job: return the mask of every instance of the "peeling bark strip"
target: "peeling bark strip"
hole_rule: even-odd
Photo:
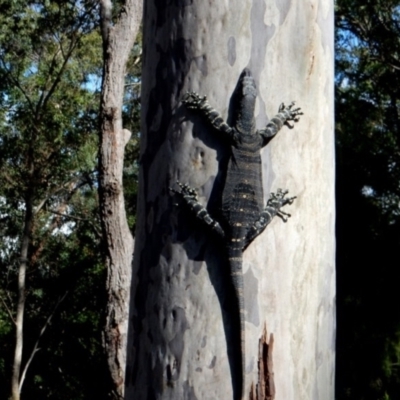
[[[125,146],[131,134],[122,127],[122,111],[126,66],[127,61],[139,28],[142,16],[142,0],[127,0],[121,6],[121,10],[117,23],[112,22],[112,2],[108,0],[101,0],[101,30],[103,42],[104,58],[103,76],[100,114],[101,136],[99,169],[100,175],[99,181],[100,185],[99,191],[101,219],[106,251],[107,280],[106,287],[108,297],[106,309],[106,324],[104,332],[104,345],[113,386],[112,391],[115,399],[122,398],[124,393],[129,299],[129,293],[131,281],[131,266],[133,251],[133,239],[126,220],[122,181],[124,153]]]
[[[265,324],[262,336],[259,341],[258,371],[258,382],[254,388],[254,384],[251,385],[250,400],[274,400],[275,396],[274,374],[273,369],[273,361],[272,357],[274,338],[271,332],[268,342],[267,337],[267,329]]]

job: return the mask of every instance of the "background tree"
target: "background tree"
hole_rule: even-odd
[[[104,248],[100,242],[97,191],[98,110],[102,60],[98,2],[94,1],[21,1],[0,2],[2,27],[0,31],[0,133],[1,161],[0,210],[2,241],[0,254],[0,398],[7,398],[10,386],[14,342],[13,323],[18,324],[18,341],[13,382],[15,397],[24,383],[24,398],[104,398],[110,389],[101,343],[102,312],[106,305],[104,286],[105,277],[101,261]],[[138,112],[140,77],[139,73],[141,46],[136,45],[129,55],[124,102],[124,125],[132,130],[134,138],[127,147],[128,166],[124,170],[124,182],[129,195],[126,207],[130,212],[129,223],[132,228],[135,223],[135,197],[137,182]],[[22,241],[27,255],[19,264]],[[21,278],[19,291],[15,282],[18,270]],[[16,303],[20,299],[19,318],[16,322]],[[25,220],[30,221],[25,232],[25,241],[22,234]],[[31,194],[32,200],[27,208],[27,193]],[[102,383],[91,385],[94,376]],[[118,1],[116,14],[123,5]],[[51,336],[47,334],[51,325]]]
[[[131,281],[131,266],[133,251],[133,240],[126,217],[123,187],[123,172],[125,147],[131,136],[131,131],[123,129],[122,118],[125,83],[126,65],[139,29],[142,16],[142,0],[128,0],[114,4],[109,0],[101,0],[101,28],[103,43],[103,75],[100,116],[101,134],[99,169],[101,219],[106,251],[107,283],[106,287],[108,299],[106,312],[105,345],[109,369],[113,383],[113,390],[115,398],[121,398],[124,392],[129,298],[129,292]]]
[[[338,399],[398,399],[400,391],[399,365],[400,359],[400,317],[397,309],[398,297],[398,277],[400,234],[399,206],[400,194],[400,124],[399,117],[400,81],[400,26],[399,1],[371,1],[341,0],[336,3],[336,100],[337,170],[337,223],[338,319],[336,392]]]
[[[246,393],[250,392],[250,383],[257,381],[258,342],[265,324],[275,337],[268,350],[275,366],[264,365],[269,376],[274,376],[277,398],[292,399],[333,399],[334,263],[333,231],[334,227],[333,194],[333,4],[328,1],[309,1],[296,8],[297,3],[280,1],[274,3],[255,0],[229,2],[214,2],[212,7],[202,1],[165,3],[149,0],[145,3],[140,185],[131,306],[131,332],[129,337],[126,398],[136,400],[154,398],[228,398],[232,392],[230,361],[233,349],[229,342],[234,327],[231,323],[230,298],[222,249],[185,211],[176,208],[169,189],[178,179],[198,189],[202,203],[212,208],[225,154],[219,141],[205,123],[180,106],[180,101],[187,90],[194,90],[203,95],[226,117],[230,98],[242,69],[247,66],[252,70],[259,87],[257,126],[262,127],[275,114],[280,103],[296,99],[305,113],[294,132],[282,131],[264,153],[264,184],[266,195],[280,186],[299,196],[290,211],[293,216],[287,225],[275,220],[245,253],[246,347],[247,370]],[[271,385],[268,393],[258,393],[258,398],[274,398]]]
[[[11,382],[13,399],[19,399],[22,386],[26,389],[24,398],[87,398],[89,391],[82,383],[91,381],[89,372],[102,377],[99,336],[94,334],[100,326],[99,310],[103,299],[100,288],[103,276],[100,261],[99,222],[97,216],[96,178],[97,118],[98,97],[94,91],[94,78],[100,74],[100,36],[93,30],[96,25],[96,2],[21,1],[0,2],[0,118],[0,210],[2,241],[0,251],[0,298],[2,307],[0,313],[0,397],[7,398]],[[52,336],[46,334],[52,321],[56,322],[52,327]],[[91,393],[102,387],[97,383]],[[84,367],[80,358],[87,360]],[[93,296],[94,287],[99,295]]]

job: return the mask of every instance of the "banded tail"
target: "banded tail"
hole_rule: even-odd
[[[244,288],[242,268],[242,251],[238,249],[234,249],[228,249],[229,255],[230,272],[236,299],[236,305],[238,308],[240,328],[240,345],[239,354],[240,362],[235,365],[240,365],[241,369],[240,373],[237,373],[237,378],[239,378],[238,384],[234,386],[234,400],[243,400],[245,393],[245,318],[244,295],[243,288]]]

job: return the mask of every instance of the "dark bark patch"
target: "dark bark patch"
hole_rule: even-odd
[[[167,383],[168,386],[172,386],[173,385],[173,381],[176,381],[179,375],[176,370],[176,365],[172,366],[169,363],[166,367],[166,371]]]
[[[148,387],[146,399],[149,400],[156,400],[156,396],[153,388],[150,384]]]
[[[215,367],[216,363],[216,358],[218,357],[214,356],[208,368],[211,369]]]
[[[188,381],[185,381],[183,384],[183,399],[188,400],[198,400],[197,397],[194,392],[194,388],[193,387],[189,385]]]
[[[193,269],[193,273],[197,276],[200,271],[203,264],[203,262],[201,261],[194,261],[193,264],[194,268]]]
[[[118,196],[121,192],[121,187],[120,183],[116,180],[112,180],[110,179],[104,186],[103,190],[105,194],[107,194],[110,198],[114,198]]]
[[[153,343],[153,336],[150,330],[147,332],[147,336],[148,338],[150,343]]]
[[[149,209],[147,217],[147,228],[148,232],[151,232],[153,227],[154,215],[154,210],[152,206],[150,205],[149,204]]]
[[[233,66],[235,64],[236,58],[236,41],[234,37],[232,36],[230,37],[229,38],[227,43],[228,57],[228,61],[230,65],[231,66]]]
[[[245,301],[245,305],[251,305],[251,307],[247,307],[246,320],[256,326],[259,326],[260,322],[259,314],[258,299],[258,288],[259,284],[258,280],[255,276],[251,268],[250,267],[244,275],[245,289],[244,293]]]
[[[171,353],[174,357],[177,362],[176,371],[179,376],[180,364],[184,348],[184,333],[189,327],[184,309],[180,307],[175,307],[171,313],[173,328],[175,335],[173,339],[169,343],[169,349]]]
[[[203,76],[207,76],[208,74],[208,66],[206,54],[201,56],[197,57],[194,58],[194,62],[196,63],[197,68],[201,71]]]

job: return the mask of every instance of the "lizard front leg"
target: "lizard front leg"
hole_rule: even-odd
[[[177,190],[170,188],[171,191],[181,197],[189,207],[196,217],[208,226],[221,237],[225,237],[225,233],[219,223],[213,219],[211,217],[206,209],[198,202],[198,198],[196,190],[192,188],[188,185],[177,181],[177,183],[181,190]]]
[[[232,137],[234,131],[223,119],[218,112],[218,111],[211,107],[207,100],[206,96],[202,97],[198,94],[194,92],[187,92],[183,98],[182,102],[186,107],[190,109],[199,111],[206,117],[213,127],[220,131],[229,137]]]
[[[280,217],[285,223],[291,215],[281,210],[282,207],[288,204],[292,204],[296,197],[292,197],[286,198],[288,191],[283,191],[282,189],[278,189],[277,193],[271,193],[270,197],[264,210],[261,212],[260,217],[249,230],[244,240],[243,251],[247,248],[254,239],[264,231],[267,226],[272,220],[276,216]]]
[[[269,142],[276,134],[282,127],[283,125],[287,125],[291,130],[294,126],[289,124],[289,121],[298,122],[300,115],[304,115],[300,108],[293,108],[295,104],[293,101],[289,106],[285,106],[283,102],[278,109],[278,114],[273,117],[264,129],[256,131],[258,134],[262,136],[263,139],[262,146],[263,147],[269,143]]]

